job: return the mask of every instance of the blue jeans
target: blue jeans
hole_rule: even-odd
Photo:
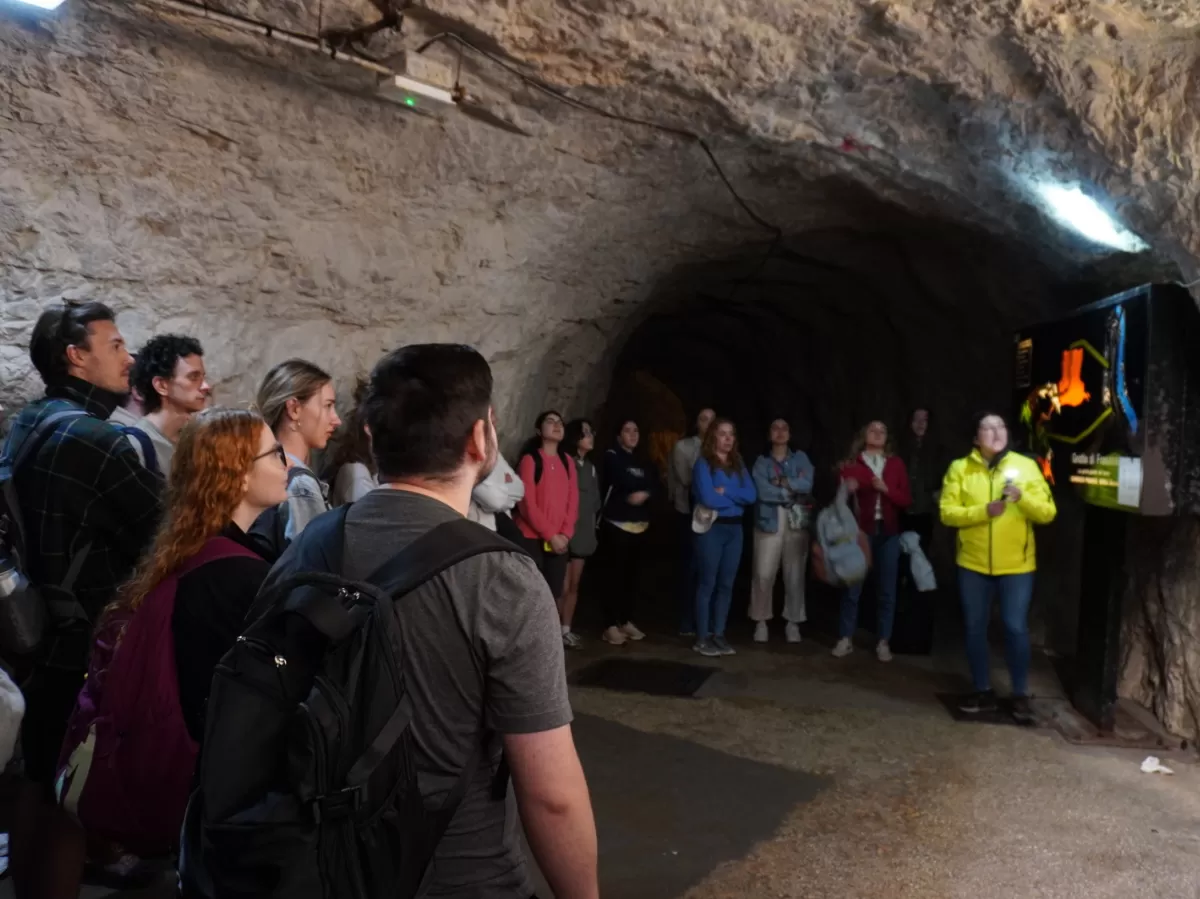
[[[724,635],[732,600],[733,586],[741,558],[744,536],[742,524],[738,522],[729,524],[715,523],[707,533],[696,535],[694,545],[698,570],[695,610],[698,639]]]
[[[898,535],[887,536],[878,533],[869,537],[872,559],[872,565],[876,573],[878,599],[877,604],[877,639],[890,640],[893,628],[896,603],[900,548]],[[847,588],[843,593],[840,612],[839,637],[852,638],[857,630],[858,614],[858,605],[865,582]]]
[[[958,582],[966,626],[966,649],[974,687],[979,692],[991,689],[988,634],[992,596],[994,591],[999,591],[1002,619],[1005,630],[1006,661],[1011,677],[1014,696],[1027,696],[1031,651],[1027,619],[1032,597],[1034,573],[991,576],[958,567]]]
[[[695,547],[696,534],[692,531],[692,515],[688,513],[676,513],[679,539],[680,565],[678,589],[678,603],[680,615],[680,633],[695,633],[695,610],[697,575],[697,561]]]

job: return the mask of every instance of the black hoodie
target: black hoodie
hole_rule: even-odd
[[[606,451],[603,460],[602,482],[603,518],[614,523],[635,523],[648,522],[650,517],[649,500],[637,507],[628,503],[628,497],[632,494],[644,491],[652,495],[656,492],[657,478],[653,464],[637,457],[619,445]]]

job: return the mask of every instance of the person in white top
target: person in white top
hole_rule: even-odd
[[[359,378],[353,395],[354,407],[334,439],[336,446],[322,472],[323,480],[332,484],[329,497],[330,506],[334,507],[355,502],[379,486],[370,441],[362,411],[362,403],[368,384],[365,379]]]
[[[680,571],[678,581],[677,601],[681,616],[680,636],[690,637],[695,635],[695,621],[696,569],[693,543],[691,486],[693,469],[699,456],[703,439],[716,414],[712,408],[702,408],[696,419],[696,434],[679,440],[673,447],[668,472],[668,493],[675,510],[680,544]]]
[[[507,461],[502,456],[498,456],[496,463],[490,474],[473,489],[471,502],[468,513],[469,519],[480,523],[494,531],[498,531],[497,514],[507,515],[524,498],[525,492],[524,484]]]

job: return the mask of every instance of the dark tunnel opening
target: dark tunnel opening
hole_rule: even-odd
[[[766,448],[769,423],[783,417],[791,425],[794,448],[806,450],[818,470],[831,471],[846,455],[855,432],[871,419],[885,421],[895,441],[918,406],[932,413],[929,440],[944,463],[969,452],[971,413],[992,408],[1011,418],[1012,336],[1020,326],[1043,320],[1153,277],[1134,256],[1103,266],[1049,265],[1030,249],[960,224],[924,218],[888,207],[864,225],[835,227],[792,235],[773,246],[755,245],[735,257],[683,266],[665,279],[618,355],[600,421],[604,444],[627,417],[640,422],[643,450],[662,471],[673,443],[692,430],[696,411],[707,406],[734,421],[748,466]],[[1078,611],[1078,529],[1068,525],[1080,512],[1069,496],[1062,502],[1062,524],[1039,538],[1050,563],[1039,573],[1031,622],[1035,642],[1067,654],[1073,651]],[[676,536],[669,504],[659,503],[653,564],[644,576],[650,623],[668,630],[675,626]],[[953,533],[939,527],[931,555],[941,586],[936,613],[938,633],[955,640],[962,623],[954,588]],[[837,599],[810,582],[809,619],[817,630],[832,632]],[[745,629],[752,552],[743,552],[730,620]],[[871,603],[864,594],[863,617],[870,614]]]

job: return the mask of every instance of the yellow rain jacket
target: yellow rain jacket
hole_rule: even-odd
[[[1056,507],[1049,488],[1036,462],[1016,453],[1006,453],[991,469],[976,448],[969,456],[953,461],[945,476],[940,501],[940,517],[943,524],[957,529],[957,564],[969,570],[988,575],[1006,575],[1033,572],[1037,568],[1033,524],[1049,524],[1056,517]],[[1009,481],[1022,492],[1018,503],[1006,503],[1004,512],[996,518],[988,518],[987,504],[1002,498],[1002,492]]]

